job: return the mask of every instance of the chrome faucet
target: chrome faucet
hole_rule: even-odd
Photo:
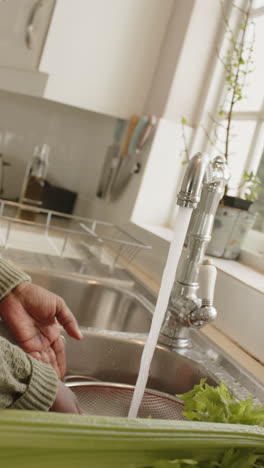
[[[176,273],[176,277],[161,330],[159,341],[170,347],[186,348],[191,346],[189,329],[202,327],[216,318],[217,312],[213,305],[213,293],[216,274],[216,268],[207,261],[203,265],[205,250],[210,239],[215,215],[219,202],[224,193],[225,186],[230,177],[225,159],[219,155],[211,161],[208,155],[204,153],[197,153],[190,161],[186,171],[177,202],[178,206],[193,208],[193,211],[185,240],[185,247],[182,252]]]

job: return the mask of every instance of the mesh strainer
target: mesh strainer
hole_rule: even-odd
[[[129,410],[131,401],[135,387],[131,385],[103,382],[94,382],[82,380],[76,381],[69,381],[65,383],[75,394],[82,410],[85,414],[118,417],[127,417]],[[183,404],[181,400],[176,397],[150,389],[146,389],[144,395],[138,414],[139,418],[167,419],[176,420],[185,419],[182,414],[183,408]]]

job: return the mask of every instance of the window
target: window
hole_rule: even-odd
[[[231,156],[229,162],[232,177],[229,186],[229,195],[243,195],[243,188],[239,189],[244,171],[255,173],[261,180],[261,184],[264,191],[264,54],[263,50],[264,38],[264,0],[253,0],[252,4],[251,17],[255,25],[254,30],[254,40],[253,55],[254,59],[252,71],[248,76],[247,84],[244,94],[246,98],[241,100],[234,108],[232,120],[232,132],[234,136],[231,141],[230,150]],[[221,135],[218,142],[218,148],[212,146],[209,142],[213,133],[214,121],[218,116],[218,111],[223,100],[224,94],[223,64],[218,59],[211,73],[209,90],[204,103],[201,119],[201,124],[194,134],[191,154],[198,148],[211,154],[221,154]],[[258,269],[264,270],[264,192],[259,198],[258,207],[259,214],[253,230],[251,230],[247,238],[240,258],[242,262],[249,264]],[[232,8],[230,12],[230,19],[232,26],[239,24],[239,8]],[[235,0],[234,5],[246,5],[246,0]],[[224,40],[223,49],[227,46]],[[217,115],[213,114],[217,109]],[[209,114],[214,116],[209,118]]]
[[[261,182],[261,186],[263,190],[259,198],[259,209],[258,207],[259,212],[254,228],[254,229],[264,233],[264,152],[263,152],[260,164],[257,172],[257,176],[258,176]]]
[[[231,142],[231,157],[229,163],[232,174],[229,193],[231,195],[243,195],[243,188],[239,188],[242,176],[245,171],[249,173],[252,172],[260,178],[263,192],[259,197],[258,206],[259,215],[253,229],[263,233],[263,245],[264,243],[264,55],[263,51],[264,37],[264,0],[253,0],[251,16],[255,26],[254,27],[253,64],[251,73],[247,76],[247,84],[244,90],[245,98],[235,104],[232,120],[232,132],[234,136]],[[251,232],[248,239],[251,244],[252,251],[254,251],[254,236],[250,237]],[[217,87],[221,89],[221,85],[213,83],[212,88],[215,96]],[[217,102],[222,102],[222,97]],[[217,71],[218,75],[218,81],[220,72]],[[263,256],[263,266],[264,264],[264,254]],[[221,144],[221,135],[220,137],[220,146]]]
[[[249,80],[246,90],[247,99],[243,100],[236,106],[236,110],[234,114],[234,119],[240,126],[240,132],[247,136],[248,142],[250,143],[246,149],[246,157],[244,169],[248,172],[253,171],[260,178],[263,191],[260,195],[258,205],[259,214],[254,229],[264,233],[264,57],[263,53],[264,35],[264,0],[254,0],[253,5],[252,18],[255,25],[254,62],[254,67]],[[241,131],[243,125],[243,133]]]

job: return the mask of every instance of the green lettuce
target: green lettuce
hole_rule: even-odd
[[[186,459],[164,460],[160,460],[151,465],[151,467],[144,467],[147,468],[213,468],[245,468],[264,467],[264,456],[254,454],[252,451],[241,449],[236,450],[232,449],[228,449],[224,454],[219,460],[213,461],[196,461],[192,459]]]
[[[184,411],[183,413],[187,420],[193,421],[216,422],[236,424],[257,425],[264,426],[264,405],[255,405],[251,396],[246,400],[240,401],[236,400],[234,396],[230,393],[225,383],[223,381],[218,387],[213,387],[207,384],[206,383],[206,379],[201,379],[200,384],[194,386],[193,390],[181,395],[176,395],[184,402]]]
[[[251,396],[246,400],[238,401],[229,391],[224,381],[217,388],[206,384],[206,379],[201,379],[200,384],[194,386],[192,390],[184,394],[176,395],[184,402],[184,409],[183,413],[186,419],[190,421],[213,422],[234,424],[257,425],[264,426],[264,405],[255,405]],[[264,467],[264,456],[255,452],[257,451],[246,449],[227,449],[222,456],[215,460],[200,461],[196,459],[186,459],[160,460],[148,467],[143,468],[247,468]]]

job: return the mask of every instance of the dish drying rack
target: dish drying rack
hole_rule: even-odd
[[[0,199],[0,249],[5,250],[13,249],[55,256],[65,259],[79,259],[84,265],[91,257],[108,266],[111,272],[116,268],[123,268],[127,266],[133,261],[141,249],[150,250],[151,246],[143,243],[126,232],[126,230],[110,222],[76,216],[19,203]],[[23,217],[34,217],[34,220],[23,219]]]

